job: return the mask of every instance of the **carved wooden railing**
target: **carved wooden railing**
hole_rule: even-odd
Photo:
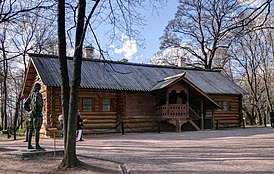
[[[155,112],[156,116],[157,116],[164,119],[173,118],[189,118],[188,109],[188,108],[187,104],[169,104],[168,106],[166,105],[156,106],[155,108]]]

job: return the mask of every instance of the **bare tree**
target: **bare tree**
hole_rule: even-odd
[[[51,53],[55,51],[51,48],[54,43],[57,47],[57,40],[53,38],[56,36],[55,31],[54,18],[45,18],[45,11],[40,9],[36,9],[31,12],[24,13],[17,17],[21,19],[13,23],[9,24],[10,30],[8,31],[10,36],[10,40],[8,44],[14,49],[9,53],[13,53],[14,57],[18,56],[19,62],[23,62],[25,73],[27,68],[27,53],[29,52],[42,53],[40,52],[47,53]],[[41,17],[43,13],[44,17]]]
[[[24,49],[23,53],[19,51],[24,44],[18,40],[15,41],[15,35],[16,39],[25,37],[28,31],[21,30],[22,28],[27,29],[21,26],[19,28],[19,25],[25,22],[26,25],[26,18],[27,14],[35,16],[40,16],[34,11],[44,11],[48,10],[53,7],[55,2],[50,0],[37,1],[33,0],[28,1],[28,2],[20,0],[12,0],[10,1],[4,0],[0,2],[0,20],[1,36],[0,41],[1,45],[0,47],[1,57],[0,61],[2,65],[1,74],[1,109],[2,127],[7,130],[8,122],[8,114],[11,121],[12,119],[13,110],[19,107],[12,107],[16,104],[15,100],[19,102],[19,90],[13,90],[14,86],[11,85],[13,74],[15,72],[9,71],[12,63],[18,64],[18,58],[16,62],[14,60],[20,56],[18,55],[23,55],[23,61],[26,70],[26,62],[25,57],[27,49]],[[32,37],[27,37],[26,43],[30,44]],[[15,123],[17,123],[17,119],[13,119],[15,127]],[[28,44],[25,48],[29,49]],[[11,122],[9,127],[12,127]],[[30,26],[31,22],[27,24]],[[9,114],[7,113],[9,109]],[[18,51],[15,50],[18,48]],[[22,83],[22,80],[19,81]],[[18,104],[15,106],[19,106]]]
[[[161,49],[165,49],[171,47],[175,47],[183,49],[189,52],[193,57],[196,66],[201,66],[207,69],[213,68],[213,63],[219,49],[228,49],[233,41],[238,37],[249,31],[254,27],[263,26],[270,11],[270,6],[271,0],[258,1],[222,0],[180,0],[178,8],[174,19],[170,21],[165,29],[164,34],[161,39]],[[254,25],[253,21],[264,14],[264,19]]]
[[[1,104],[2,102],[1,107],[2,105],[1,110],[2,116],[4,121],[3,130],[7,130],[8,128],[8,124],[7,107],[7,101],[8,93],[7,89],[8,71],[8,64],[6,50],[5,39],[6,41],[6,32],[7,30],[5,26],[2,30],[1,35],[0,41],[1,45],[0,47],[2,58],[3,58],[2,61],[3,75],[2,73],[3,80],[1,85],[2,91],[1,96],[2,94]]]
[[[273,100],[271,96],[273,90],[271,86],[272,82],[273,68],[274,68],[272,63],[270,63],[273,58],[271,54],[273,48],[271,47],[272,37],[272,32],[265,30],[261,30],[249,33],[237,41],[231,50],[233,57],[234,64],[235,68],[234,72],[239,73],[238,78],[242,78],[243,81],[242,86],[248,91],[250,95],[246,96],[246,99],[244,103],[245,112],[246,112],[249,119],[252,124],[255,124],[256,118],[258,118],[259,124],[262,125],[263,121],[263,115],[268,112],[272,110],[273,106]]]
[[[177,65],[180,58],[183,58],[187,60],[191,59],[191,58],[188,52],[184,50],[177,48],[169,48],[162,51],[160,51],[153,56],[150,61],[152,64],[165,65]]]
[[[54,5],[53,1],[49,0],[45,0],[41,1],[31,0],[27,2],[23,0],[1,0],[0,3],[0,23],[8,23],[13,22],[18,20],[18,16],[25,14],[26,12],[30,12],[36,9],[48,9],[54,6]]]
[[[113,34],[111,38],[115,38],[116,30],[125,31],[130,37],[137,33],[132,27],[141,23],[142,23],[139,13],[137,13],[136,8],[141,6],[142,7],[146,0],[128,0],[124,1],[118,0],[96,0],[92,1],[87,4],[85,0],[78,0],[76,8],[74,4],[69,4],[70,9],[74,17],[75,25],[71,26],[68,33],[75,29],[75,35],[74,43],[73,68],[73,73],[71,81],[71,86],[69,86],[68,74],[66,60],[66,50],[65,18],[65,0],[58,0],[58,39],[60,68],[62,83],[61,89],[64,120],[65,136],[64,140],[65,146],[64,157],[59,167],[64,168],[62,167],[68,168],[78,166],[82,163],[76,158],[76,116],[78,111],[79,89],[81,81],[82,48],[85,40],[85,36],[88,32],[93,36],[93,40],[97,45],[102,57],[104,57],[104,52],[101,48],[95,33],[95,28],[103,22],[107,22],[112,25]],[[87,8],[90,11],[86,12]],[[155,0],[160,2],[162,0]]]

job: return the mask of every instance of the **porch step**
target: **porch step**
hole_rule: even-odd
[[[197,130],[190,122],[186,122],[188,123],[183,124],[181,129],[183,130],[181,131],[193,131]]]
[[[189,119],[168,119],[167,122],[175,126],[176,127],[176,131],[180,131],[179,132],[183,129],[184,129],[185,126],[188,125],[188,127],[192,128],[193,131],[193,128],[197,130],[200,130],[200,128],[193,120]]]
[[[200,128],[191,120],[189,120],[189,122],[196,130],[200,130]]]

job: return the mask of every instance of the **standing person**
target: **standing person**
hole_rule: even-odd
[[[76,141],[83,141],[82,136],[82,131],[83,123],[83,119],[82,119],[79,111],[78,110],[77,121],[77,132],[76,136],[77,134]]]
[[[39,83],[35,83],[34,89],[28,97],[24,104],[24,109],[29,112],[29,123],[28,142],[28,149],[33,149],[35,148],[31,145],[32,135],[33,129],[35,132],[35,145],[36,143],[35,149],[43,149],[39,144],[40,135],[40,131],[43,119],[42,111],[43,105],[43,101],[42,94],[39,92],[41,88],[41,86]]]
[[[61,136],[63,137],[64,131],[63,119],[63,115],[62,114],[58,116],[58,120],[61,127],[62,132]]]

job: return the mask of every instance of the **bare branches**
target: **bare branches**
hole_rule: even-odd
[[[213,68],[213,65],[218,49],[223,48],[229,48],[232,42],[237,38],[256,28],[264,26],[270,12],[270,6],[271,0],[266,0],[260,3],[252,4],[248,4],[248,1],[228,0],[203,0],[197,1],[185,0],[181,0],[176,14],[175,19],[171,20],[165,29],[161,44],[161,50],[171,46],[180,47],[181,44],[185,45],[189,45],[187,48],[181,47],[191,53],[195,52],[194,56],[200,60],[202,59],[204,68]],[[259,22],[255,22],[255,20],[263,16],[263,19]]]
[[[246,35],[238,39],[233,45],[233,49],[230,50],[231,59],[234,63],[234,71],[238,73],[237,78],[241,80],[241,84],[250,94],[245,101],[245,108],[250,110],[250,111],[254,116],[254,118],[258,117],[259,123],[262,124],[262,114],[272,111],[274,105],[274,101],[271,96],[273,89],[272,90],[273,83],[272,79],[273,75],[273,64],[272,62],[274,58],[272,53],[273,51],[273,41],[272,39],[273,35],[271,30],[265,30],[255,31],[247,33]]]
[[[92,16],[94,13],[100,1],[101,0],[96,0],[95,3],[92,8],[86,20],[86,22],[83,30],[82,41],[81,40],[82,44],[83,44],[83,43],[87,29]]]
[[[49,9],[56,5],[49,2],[41,1],[35,4],[35,2],[29,3],[24,3],[18,2],[21,0],[12,0],[14,1],[6,0],[2,0],[0,3],[0,23],[8,22],[16,20],[17,16],[21,14],[23,14],[27,12],[30,12],[36,9]],[[22,6],[22,4],[25,4],[25,6]],[[43,4],[48,4],[46,5]],[[35,5],[32,5],[33,4]]]

